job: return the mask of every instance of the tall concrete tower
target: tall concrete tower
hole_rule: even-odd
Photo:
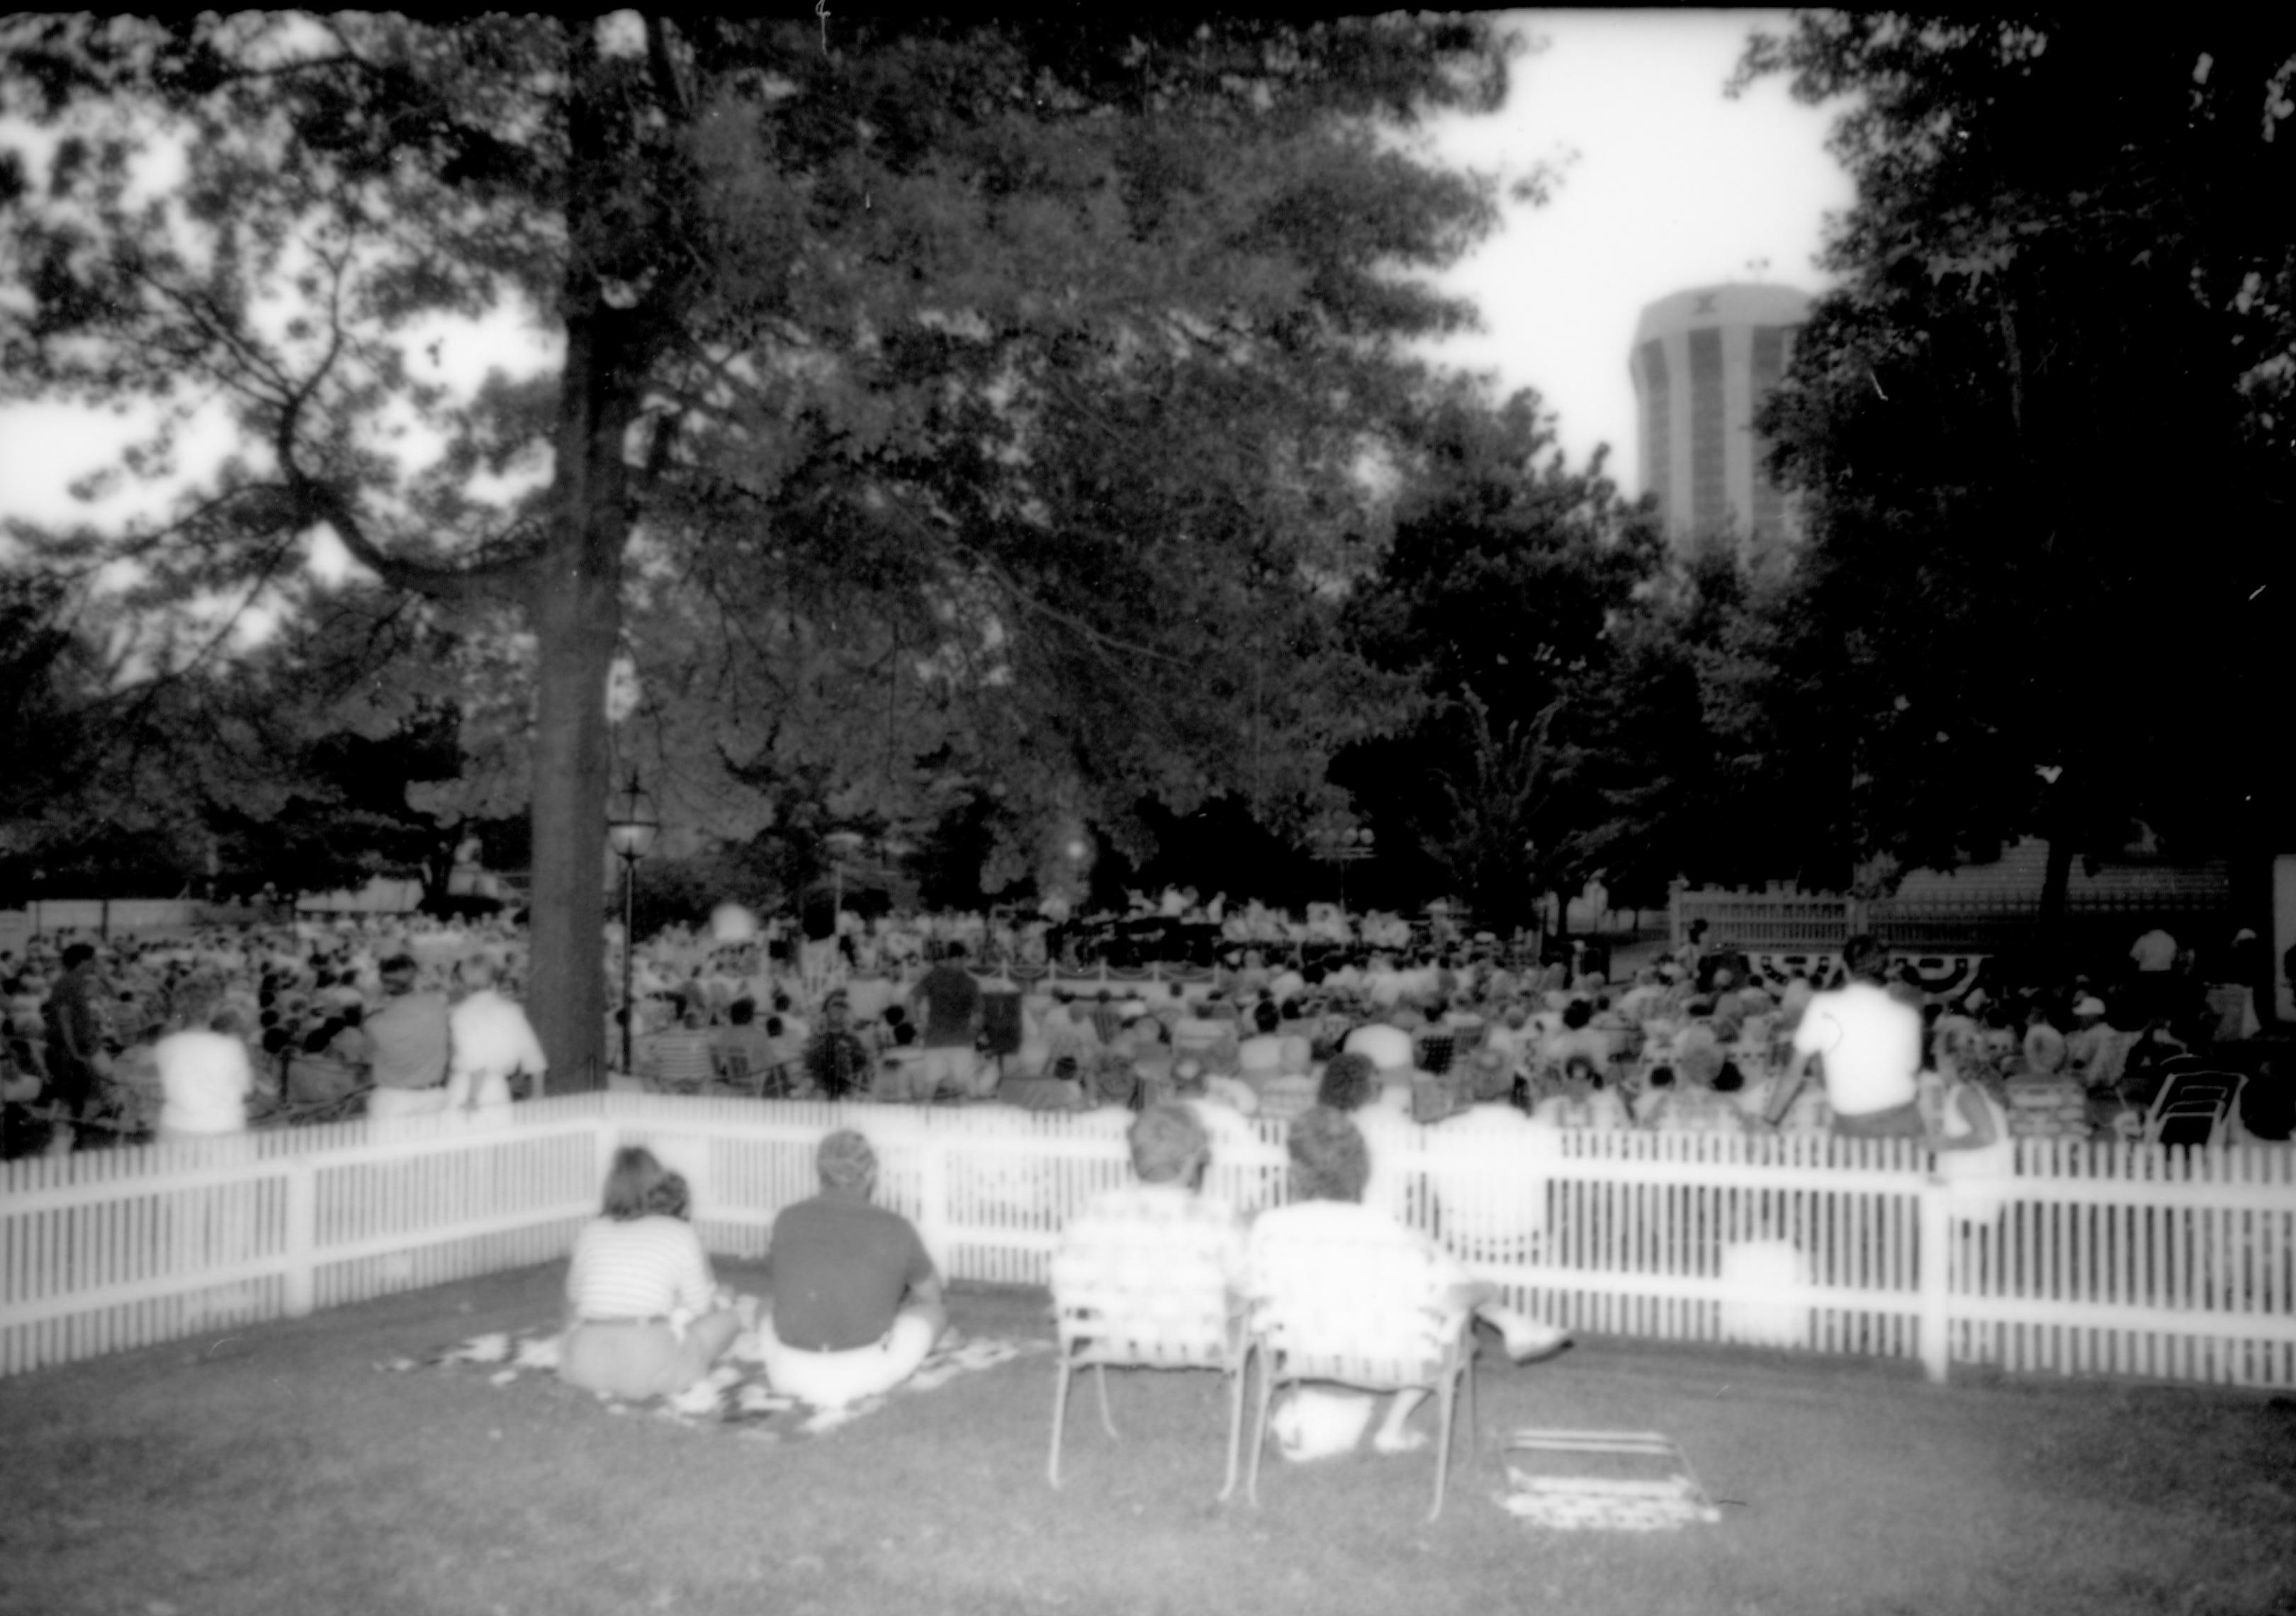
[[[1647,305],[1638,320],[1629,366],[1636,391],[1644,490],[1655,493],[1670,539],[1678,551],[1728,529],[1749,552],[1764,551],[1799,537],[1792,512],[1764,472],[1753,422],[1759,406],[1784,375],[1795,329],[1806,319],[1809,298],[1800,291],[1775,285],[1724,284],[1678,292]]]

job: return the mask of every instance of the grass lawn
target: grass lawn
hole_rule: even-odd
[[[386,1374],[377,1362],[552,1316],[561,1264],[0,1382],[0,1611],[162,1616],[264,1612],[767,1612],[788,1616],[1022,1612],[1376,1613],[1526,1610],[1595,1616],[1815,1612],[2284,1612],[2296,1611],[2296,1407],[2288,1400],[2138,1387],[2064,1383],[1926,1386],[1906,1367],[1591,1340],[1554,1364],[1513,1369],[1487,1353],[1480,1381],[1480,1446],[1438,1522],[1425,1523],[1432,1455],[1264,1466],[1261,1506],[1217,1504],[1225,1409],[1212,1375],[1127,1374],[1111,1389],[1123,1443],[1110,1443],[1079,1382],[1061,1491],[1044,1481],[1053,1366],[1042,1353],[967,1376],[813,1440],[771,1444],[611,1413],[551,1382],[496,1387],[470,1366]],[[1725,1510],[1722,1524],[1648,1534],[1544,1531],[1497,1508],[1499,1440],[1527,1424],[1657,1430],[1677,1439]],[[971,1334],[1050,1337],[1038,1292],[957,1288],[953,1316]],[[756,1273],[726,1263],[720,1277],[754,1291]]]

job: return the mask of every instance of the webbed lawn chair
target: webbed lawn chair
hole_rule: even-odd
[[[1090,1366],[1095,1374],[1103,1425],[1111,1438],[1117,1437],[1106,1391],[1109,1367],[1214,1370],[1228,1382],[1230,1413],[1226,1478],[1218,1497],[1225,1501],[1235,1489],[1243,1407],[1243,1381],[1248,1342],[1228,1289],[1228,1276],[1209,1255],[1175,1243],[1168,1251],[1149,1242],[1095,1241],[1087,1236],[1065,1243],[1052,1259],[1051,1278],[1058,1343],[1055,1406],[1047,1474],[1052,1486],[1058,1487],[1069,1391],[1075,1371]]]
[[[1259,1394],[1246,1493],[1254,1503],[1274,1394],[1283,1385],[1326,1381],[1380,1394],[1419,1388],[1433,1390],[1438,1401],[1437,1464],[1431,1522],[1441,1513],[1450,1464],[1456,1404],[1464,1389],[1471,1448],[1474,1431],[1472,1365],[1476,1349],[1472,1312],[1453,1303],[1434,1255],[1405,1245],[1334,1240],[1327,1243],[1290,1242],[1253,1265],[1250,1345],[1259,1362]]]

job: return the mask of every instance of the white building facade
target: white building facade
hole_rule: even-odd
[[[1726,534],[1749,555],[1793,544],[1800,533],[1792,504],[1772,484],[1761,465],[1766,447],[1753,428],[1759,407],[1784,375],[1797,327],[1807,318],[1809,298],[1796,289],[1777,285],[1724,284],[1677,292],[1646,306],[1638,320],[1629,365],[1636,393],[1643,491],[1655,494],[1671,542],[1682,551]]]

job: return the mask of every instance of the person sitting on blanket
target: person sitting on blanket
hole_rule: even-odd
[[[1407,1247],[1424,1252],[1435,1290],[1447,1305],[1472,1313],[1500,1333],[1510,1358],[1520,1364],[1553,1355],[1570,1344],[1568,1333],[1497,1303],[1498,1286],[1473,1279],[1460,1262],[1423,1235],[1362,1201],[1371,1166],[1363,1135],[1349,1115],[1321,1104],[1296,1119],[1288,1128],[1291,1203],[1262,1212],[1252,1225],[1248,1244],[1246,1292],[1261,1297],[1280,1290],[1287,1266],[1344,1261],[1365,1247]],[[1367,1393],[1315,1387],[1295,1392],[1272,1419],[1271,1426],[1284,1456],[1296,1461],[1352,1450],[1369,1420],[1374,1399]],[[1410,1451],[1426,1445],[1426,1435],[1407,1430],[1407,1420],[1428,1394],[1421,1388],[1397,1392],[1372,1445],[1382,1455]]]
[[[741,1322],[716,1285],[708,1258],[690,1222],[686,1185],[643,1146],[619,1150],[605,1185],[602,1214],[578,1235],[568,1276],[568,1328],[561,1350],[559,1374],[565,1382],[608,1396],[631,1399],[678,1393],[697,1381],[734,1341]]]
[[[866,1138],[852,1129],[839,1129],[823,1138],[816,1156],[822,1193],[783,1210],[774,1225],[767,1262],[771,1312],[758,1322],[758,1346],[773,1390],[816,1407],[840,1407],[893,1390],[921,1365],[946,1326],[941,1281],[914,1228],[899,1215],[871,1204],[878,1161]]]

